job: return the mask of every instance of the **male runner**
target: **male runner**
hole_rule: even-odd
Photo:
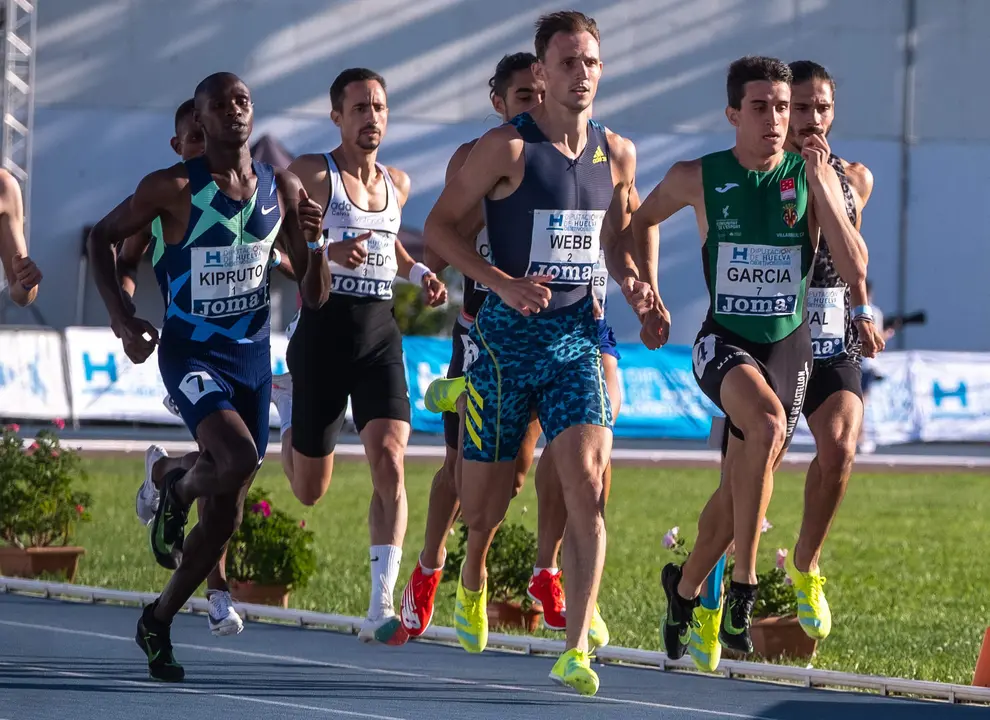
[[[371,586],[368,614],[358,636],[363,641],[400,645],[408,639],[394,610],[393,591],[397,580],[407,516],[403,463],[410,430],[410,408],[402,354],[402,337],[393,315],[392,284],[397,274],[424,288],[426,303],[434,307],[446,301],[446,288],[429,268],[413,261],[397,239],[403,206],[409,194],[409,177],[403,172],[376,162],[378,149],[386,131],[388,113],[385,80],[369,69],[351,68],[337,76],[330,88],[332,121],[341,129],[341,144],[330,153],[302,155],[291,164],[309,194],[326,209],[323,220],[327,244],[324,250],[334,274],[330,298],[323,308],[303,307],[287,352],[287,362],[292,378],[291,413],[292,468],[286,468],[295,496],[310,506],[325,494],[331,480],[335,449],[350,396],[355,423],[369,459],[374,490],[369,511]]]
[[[809,137],[800,156],[783,150],[789,115],[791,71],[778,59],[746,56],[729,66],[726,116],[737,131],[734,148],[675,164],[633,217],[633,229],[659,305],[645,317],[643,337],[651,348],[665,343],[670,323],[656,284],[657,250],[645,232],[686,206],[693,206],[703,242],[703,262],[712,305],[694,346],[694,371],[702,391],[728,416],[728,426],[721,484],[700,516],[697,545],[682,567],[668,563],[661,575],[669,606],[662,629],[667,654],[676,659],[694,642],[715,652],[711,638],[694,637],[695,612],[704,582],[734,538],[736,559],[718,642],[741,652],[752,652],[749,628],[757,590],[755,566],[760,530],[772,490],[773,472],[786,450],[802,406],[812,358],[811,339],[805,316],[806,284],[821,231],[829,236],[836,268],[845,281],[858,284],[865,277],[866,251],[861,237],[844,212],[840,182],[828,162],[828,145],[820,135]]]
[[[462,514],[469,531],[467,558],[460,571],[455,619],[461,644],[470,651],[481,652],[487,643],[485,554],[511,498],[517,454],[534,406],[556,461],[571,529],[566,535],[565,576],[570,601],[566,651],[554,666],[550,677],[585,694],[595,694],[600,683],[589,662],[588,633],[605,554],[602,479],[611,448],[611,409],[603,377],[591,276],[598,260],[605,213],[613,204],[624,210],[605,234],[610,240],[625,229],[634,192],[635,156],[632,144],[589,119],[602,67],[596,21],[578,12],[559,12],[541,17],[536,23],[536,76],[546,84],[546,101],[481,137],[454,178],[446,185],[425,224],[425,234],[450,264],[491,289],[470,329],[470,354],[478,357],[466,370],[466,409],[463,427]],[[465,238],[464,225],[483,202],[492,263],[487,262]]]
[[[164,681],[182,681],[185,672],[175,659],[170,638],[171,620],[215,566],[241,518],[243,500],[267,447],[271,381],[268,289],[270,260],[275,236],[282,232],[295,267],[304,270],[300,286],[305,303],[314,308],[326,302],[331,274],[321,254],[309,259],[307,249],[320,250],[320,207],[307,197],[295,175],[252,160],[248,143],[253,125],[253,106],[248,88],[231,73],[217,73],[206,78],[196,87],[194,120],[202,127],[208,142],[204,155],[146,175],[132,195],[94,226],[88,243],[98,287],[110,313],[111,325],[132,362],[143,363],[157,346],[161,375],[187,426],[204,450],[190,469],[184,469],[181,458],[160,458],[152,472],[163,474],[161,499],[149,531],[152,549],[158,563],[175,571],[158,599],[145,607],[137,625],[136,641],[147,655],[150,676]],[[152,323],[135,317],[118,280],[112,247],[159,218],[164,242],[163,271],[167,280],[166,312],[160,339]],[[207,497],[199,522],[185,538],[186,517],[193,500]]]
[[[10,298],[20,307],[27,307],[36,299],[42,275],[40,270],[28,254],[23,232],[24,222],[24,211],[21,187],[15,177],[7,169],[0,169],[0,260],[3,266],[5,280]]]

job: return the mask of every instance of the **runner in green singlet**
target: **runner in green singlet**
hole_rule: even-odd
[[[722,482],[700,516],[698,541],[684,566],[666,565],[661,580],[669,604],[662,630],[668,656],[679,659],[692,645],[692,656],[699,666],[714,670],[720,655],[719,644],[744,652],[752,652],[749,627],[756,596],[756,554],[761,528],[772,489],[773,471],[782,458],[800,414],[812,361],[812,343],[804,312],[808,280],[820,233],[827,235],[837,267],[848,284],[857,283],[865,274],[865,245],[845,213],[838,179],[828,160],[827,146],[819,135],[806,140],[800,156],[783,150],[789,117],[791,70],[775,58],[745,57],[729,66],[726,116],[737,131],[734,148],[675,164],[633,216],[633,229],[641,266],[653,285],[658,307],[643,317],[642,340],[651,349],[666,343],[670,318],[660,299],[657,282],[658,246],[650,240],[649,230],[684,207],[693,207],[703,242],[702,257],[711,305],[693,350],[694,371],[702,391],[727,415],[729,430],[725,437]],[[736,558],[722,623],[711,623],[704,613],[720,615],[722,610],[699,607],[699,595],[707,577],[734,538]],[[706,621],[719,632],[703,638],[696,632]]]

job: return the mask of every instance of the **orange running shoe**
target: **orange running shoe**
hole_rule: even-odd
[[[442,574],[442,570],[435,570],[430,576],[424,573],[421,565],[418,562],[407,585],[403,591],[401,605],[401,623],[410,637],[420,637],[430,625],[434,610],[434,601]]]
[[[562,572],[558,570],[556,574],[547,569],[542,569],[539,574],[532,577],[528,589],[528,595],[530,599],[542,605],[544,625],[549,629],[557,631],[562,631],[566,629],[564,589],[561,582]]]

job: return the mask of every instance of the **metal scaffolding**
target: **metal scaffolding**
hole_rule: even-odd
[[[28,0],[0,0],[3,12],[0,16],[2,24],[3,89],[0,98],[0,116],[2,120],[2,133],[0,137],[0,153],[3,167],[13,174],[21,184],[24,206],[24,234],[30,248],[30,241],[32,146],[32,136],[34,115],[35,43],[37,23],[35,2]]]

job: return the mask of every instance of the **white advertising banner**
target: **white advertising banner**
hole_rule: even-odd
[[[16,329],[0,329],[0,416],[16,419],[44,419],[67,418],[70,412],[63,361],[62,338],[59,332],[48,330]]]
[[[912,355],[911,370],[915,411],[920,425],[920,440],[927,442],[962,442],[990,440],[990,354],[914,351]]]

